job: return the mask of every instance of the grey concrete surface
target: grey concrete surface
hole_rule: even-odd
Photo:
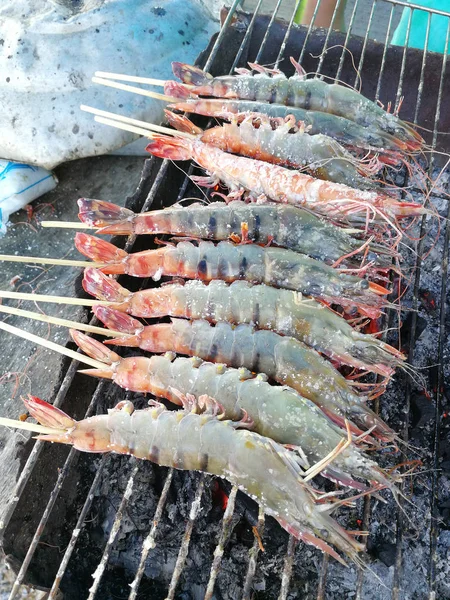
[[[6,236],[0,239],[0,253],[82,259],[73,244],[74,231],[57,229],[43,229],[38,222],[45,219],[77,221],[77,198],[83,196],[108,200],[120,204],[137,188],[144,160],[142,157],[126,157],[106,156],[98,158],[80,160],[62,165],[56,171],[59,181],[57,188],[39,199],[32,204],[32,214],[22,210],[12,216],[12,223]],[[25,411],[19,396],[31,393],[45,399],[53,397],[63,374],[63,358],[50,350],[39,348],[0,330],[0,415],[16,419]],[[76,295],[75,283],[81,270],[67,267],[51,267],[3,262],[0,274],[0,289],[5,290],[72,296]],[[16,432],[0,427],[0,522],[31,446],[27,442],[31,436],[23,432]],[[68,331],[64,328],[0,314],[0,319],[66,346],[69,339]],[[72,320],[86,319],[86,309],[47,303],[20,302],[8,300],[3,303]],[[7,598],[10,576],[0,560],[0,599]]]

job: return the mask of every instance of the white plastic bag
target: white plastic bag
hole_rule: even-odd
[[[10,214],[22,208],[30,202],[47,192],[55,188],[58,179],[50,172],[42,168],[0,159],[0,235],[6,231],[6,225],[9,219]]]
[[[201,51],[205,49],[212,34],[219,30],[219,14],[216,0],[107,0],[55,4],[48,0],[17,0],[0,3],[0,107],[0,156],[17,162],[39,165],[49,169],[64,161],[112,152],[137,138],[133,134],[96,123],[91,115],[79,110],[80,103],[145,120],[161,122],[165,104],[160,101],[93,84],[91,78],[96,70],[109,71],[163,79],[171,78],[171,61],[176,60],[192,63]]]

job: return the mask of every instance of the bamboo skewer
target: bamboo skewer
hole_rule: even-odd
[[[122,332],[112,330],[104,328],[69,320],[55,317],[30,311],[2,305],[0,305],[0,313],[5,313],[23,317],[56,325],[79,330],[109,337],[121,336]]]
[[[174,103],[179,102],[181,99],[154,92],[141,88],[117,82],[112,80],[96,77],[92,77],[92,82],[109,87],[138,94],[167,102]]]
[[[97,78],[110,79],[118,81],[123,81],[133,83],[138,83],[157,86],[162,88],[166,84],[167,80],[156,79],[152,78],[137,76],[122,74],[107,72],[100,71],[96,71],[94,75]],[[194,86],[187,84],[182,84],[185,86],[190,88]]]
[[[106,111],[81,104],[80,108],[85,111],[95,115],[95,121],[131,132],[145,137],[152,138],[152,132],[156,132],[177,137],[182,137],[195,140],[196,136],[187,132],[181,132],[165,127]],[[101,229],[95,227],[76,222],[54,221],[42,221],[41,226],[47,228],[63,228],[86,229]],[[98,266],[93,263],[88,263],[92,266]]]
[[[30,293],[14,292],[4,291],[0,290],[0,299],[4,298],[7,299],[23,300],[54,303],[81,306],[86,306],[88,307],[96,305],[103,305],[108,306],[118,304],[114,302],[77,298]]]
[[[41,221],[40,224],[43,227],[66,228],[64,229],[99,229],[94,226],[79,222],[75,222],[53,221]]]
[[[153,131],[169,135],[188,138],[191,139],[196,137],[196,136],[187,132],[178,131],[169,128],[144,121],[128,117],[114,113],[98,109],[85,105],[81,105],[80,109],[86,112],[96,115],[112,119],[121,122],[127,123]]]
[[[101,268],[107,266],[108,263],[83,261],[64,259],[57,259],[41,257],[33,257],[10,255],[0,255],[0,261],[11,262],[25,263],[46,264],[64,266]]]
[[[72,350],[54,342],[47,340],[21,329],[0,321],[0,329],[44,347],[53,350],[71,358],[79,362],[87,364],[97,369],[104,370],[105,365],[99,361],[87,356]]]
[[[44,434],[49,434],[60,435],[62,430],[27,422],[12,419],[1,417],[0,420],[0,425],[13,428],[31,431],[35,433]]]
[[[127,131],[137,134],[141,136],[147,137],[150,139],[153,137],[152,132],[146,129],[121,122],[117,120],[108,119],[100,116],[95,116],[95,121],[104,124],[108,125]]]

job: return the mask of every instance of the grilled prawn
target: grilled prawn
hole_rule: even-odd
[[[248,193],[252,199],[268,199],[278,202],[301,206],[332,220],[369,229],[369,223],[389,224],[400,236],[401,232],[396,223],[399,219],[429,214],[429,210],[416,203],[398,201],[387,195],[372,191],[362,191],[340,184],[320,180],[303,173],[261,161],[227,153],[211,145],[197,140],[174,138],[164,135],[152,134],[152,139],[146,149],[153,155],[174,160],[194,160],[209,173],[210,177],[197,177],[193,179],[203,185],[215,185],[222,181],[232,193]]]
[[[375,158],[370,163],[357,160],[335,140],[324,134],[308,135],[302,122],[297,124],[294,116],[290,115],[285,119],[273,119],[261,114],[245,114],[243,121],[240,115],[233,115],[230,123],[208,129],[204,131],[195,125],[184,116],[166,110],[165,114],[170,124],[178,130],[196,135],[202,142],[210,144],[225,151],[279,165],[296,168],[307,172],[317,178],[344,184],[358,189],[376,189],[377,185],[369,177],[377,172],[383,165]]]
[[[172,234],[218,241],[227,240],[233,236],[245,236],[245,240],[264,245],[272,243],[278,246],[296,251],[329,263],[337,262],[357,266],[350,258],[368,251],[367,260],[371,263],[386,269],[390,268],[395,252],[385,246],[371,242],[366,244],[349,235],[342,229],[298,207],[267,202],[261,204],[233,201],[228,203],[216,202],[205,205],[198,203],[187,206],[176,205],[163,209],[137,214],[132,211],[104,201],[82,198],[78,202],[80,220],[90,226],[99,227],[99,234]]]
[[[251,68],[259,72],[254,76],[250,71],[240,70],[238,75],[215,77],[195,67],[178,62],[172,62],[174,75],[190,86],[188,91],[197,95],[203,95],[289,105],[315,111],[330,113],[350,120],[365,128],[384,132],[392,136],[399,145],[405,146],[408,151],[418,151],[424,142],[420,135],[409,125],[401,120],[394,114],[388,113],[379,106],[351,88],[336,84],[331,84],[317,78],[306,79],[304,71],[295,60],[290,58],[296,70],[296,74],[288,79],[282,72],[265,69],[259,65],[250,64]]]
[[[344,440],[342,433],[318,408],[313,402],[304,398],[291,388],[271,385],[264,374],[256,375],[245,369],[228,368],[224,365],[205,362],[198,358],[176,358],[174,353],[169,352],[162,356],[123,358],[84,334],[72,330],[73,339],[88,355],[105,363],[105,368],[100,371],[89,369],[83,373],[113,379],[117,385],[136,392],[149,393],[180,405],[180,395],[192,395],[197,398],[204,394],[211,396],[221,405],[226,419],[238,420],[245,412],[253,424],[252,430],[299,451],[304,460],[303,467],[307,468],[318,463],[323,463]],[[363,485],[354,479],[357,477],[395,490],[392,478],[364,455],[357,446],[351,444],[333,457],[332,463],[328,464],[323,474],[341,484],[358,489],[364,489]]]
[[[322,134],[334,139],[343,145],[351,148],[377,151],[379,160],[388,165],[397,165],[402,159],[401,151],[406,151],[407,146],[399,140],[386,133],[363,127],[346,118],[327,113],[286,106],[281,104],[271,104],[253,101],[222,99],[187,98],[181,84],[176,84],[166,88],[166,92],[179,100],[168,105],[170,109],[228,120],[234,115],[240,120],[245,119],[244,114],[262,114],[274,119],[286,119],[292,115],[297,122],[301,121],[307,127],[309,135],[317,135]]]
[[[386,303],[382,295],[389,293],[385,288],[361,278],[343,273],[316,260],[289,250],[271,247],[263,247],[251,244],[235,245],[229,242],[221,242],[216,245],[211,242],[200,241],[197,246],[189,242],[181,242],[176,245],[168,245],[158,249],[129,254],[106,241],[83,233],[76,233],[75,244],[80,252],[93,260],[104,263],[103,272],[111,274],[126,274],[138,277],[151,277],[156,281],[164,275],[209,281],[215,279],[220,279],[229,282],[242,279],[255,283],[262,283],[296,291],[342,305],[351,310],[357,306],[361,313],[376,318]]]
[[[205,319],[213,323],[224,321],[234,324],[244,323],[253,324],[259,329],[267,329],[293,337],[336,361],[389,377],[393,372],[395,367],[402,366],[404,357],[399,351],[371,335],[361,333],[353,329],[346,320],[313,299],[303,298],[294,292],[270,287],[263,284],[253,285],[243,281],[236,281],[230,285],[220,280],[213,280],[207,285],[198,281],[189,281],[184,284],[174,283],[158,288],[146,289],[133,293],[124,288],[118,282],[95,269],[85,269],[83,288],[97,299],[118,303],[112,307],[138,317],[153,318],[165,316],[183,317],[193,319]],[[124,317],[121,331],[135,332],[141,325],[133,319],[127,325]]]
[[[331,543],[353,561],[361,565],[358,553],[364,548],[349,536],[328,514],[334,507],[330,505],[318,506],[313,492],[302,480],[303,472],[291,453],[274,441],[242,428],[249,427],[245,421],[220,420],[220,407],[207,396],[202,396],[197,403],[189,397],[183,399],[184,411],[169,411],[160,405],[144,410],[135,410],[131,402],[121,402],[107,414],[76,421],[60,410],[35,397],[29,397],[25,402],[26,408],[42,425],[48,426],[51,433],[36,436],[42,440],[70,444],[79,450],[89,452],[112,452],[131,455],[162,465],[184,470],[198,470],[225,478],[261,503],[266,513],[274,517],[289,533],[329,554],[341,563],[346,564],[340,556],[327,542]],[[197,415],[199,405],[207,410]],[[265,477],[268,470],[272,477]]]
[[[291,337],[284,337],[271,331],[263,330],[255,330],[251,325],[241,324],[236,327],[222,321],[214,327],[204,320],[199,320],[192,322],[173,318],[171,323],[158,324],[140,328],[133,334],[105,341],[105,344],[115,344],[122,346],[138,347],[151,352],[161,353],[172,350],[178,353],[226,364],[233,367],[244,367],[252,371],[264,373],[279,383],[287,385],[319,406],[326,415],[339,425],[343,427],[345,417],[363,430],[374,428],[374,434],[384,439],[393,439],[393,432],[377,415],[366,406],[362,397],[357,394],[347,380],[325,359],[312,349]],[[123,313],[103,306],[96,314],[106,326],[119,331],[124,317]]]

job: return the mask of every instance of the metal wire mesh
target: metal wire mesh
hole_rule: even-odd
[[[380,100],[383,82],[392,75],[386,72],[386,59],[390,51],[389,42],[400,10],[410,7],[406,37],[396,89],[395,106],[400,104],[408,63],[408,43],[414,10],[425,10],[428,16],[423,57],[414,113],[414,124],[418,121],[424,94],[424,75],[427,69],[428,47],[432,14],[447,15],[444,11],[428,9],[396,0],[375,0],[369,5],[355,0],[347,12],[347,29],[334,76],[337,80],[341,79],[350,41],[356,27],[363,34],[361,51],[355,69],[354,85],[358,88],[372,30],[381,10],[387,22],[383,38],[384,45],[375,87],[374,100]],[[437,490],[439,482],[438,465],[443,372],[443,338],[445,331],[445,306],[447,277],[443,276],[441,282],[440,328],[436,362],[439,366],[435,405],[434,453],[435,469],[432,475],[431,522],[428,573],[430,599],[436,597],[436,549],[438,530]],[[71,450],[60,472],[12,589],[10,600],[16,597],[50,516],[65,478],[72,467],[75,451]],[[49,599],[55,599],[66,571],[85,519],[91,508],[103,472],[109,468],[109,458],[103,457],[86,498],[49,594]],[[152,525],[143,543],[140,563],[130,588],[129,599],[134,600],[137,596],[150,550],[155,547],[157,530],[167,499],[174,471],[169,469],[152,521]],[[98,597],[97,593],[128,503],[132,495],[134,479],[139,471],[139,463],[131,467],[130,477],[109,538],[100,561],[96,568],[88,600]],[[175,598],[177,584],[189,550],[189,543],[200,505],[206,476],[201,476],[199,482],[168,592],[168,598]],[[236,489],[232,489],[223,518],[222,529],[215,550],[205,597],[212,598],[226,543],[229,538],[231,521],[235,507]],[[273,11],[255,61],[262,60],[265,47],[270,41],[273,27],[279,11],[285,3],[291,7],[291,16],[280,45],[275,67],[284,59],[287,43],[295,30],[294,17],[303,0],[299,0],[295,3],[278,0]],[[37,442],[23,470],[4,521],[0,526],[0,537],[5,530],[32,472],[36,467],[43,443]],[[250,551],[246,577],[242,584],[242,598],[250,598],[260,550],[260,539],[264,526],[264,515],[260,512],[254,542]],[[403,513],[399,508],[397,516],[397,536],[394,581],[392,597],[397,600],[402,594],[402,551],[404,530]],[[290,537],[284,558],[279,596],[280,600],[288,597],[297,541]],[[437,94],[437,105],[432,132],[432,149],[437,143],[444,81],[448,57],[444,53]],[[327,63],[334,22],[342,0],[337,0],[330,27],[323,39],[323,46],[317,63],[317,76],[323,76],[323,68]],[[221,48],[222,40],[236,13],[239,2],[235,0],[229,11],[205,66],[207,71]],[[232,70],[238,65],[263,5],[262,0],[258,0],[240,47],[234,58]],[[422,234],[417,244],[417,257],[413,287],[413,308],[417,309],[421,270],[421,257],[425,238]],[[54,401],[55,406],[61,405],[71,385],[77,369],[77,363],[72,361]],[[142,210],[149,210],[167,172],[169,162],[163,161]],[[325,598],[329,560],[324,555],[319,576],[317,599]],[[300,64],[308,51],[308,43],[314,31],[314,21],[321,4],[319,0],[305,35],[303,47],[298,57]],[[447,274],[450,230],[445,222],[445,241],[441,267],[441,274]],[[405,419],[402,435],[407,440],[411,385],[405,384]],[[369,498],[364,502],[363,529],[369,528],[371,505]],[[87,416],[92,413],[105,384],[100,382],[89,406]],[[356,598],[361,598],[365,574],[361,571],[355,591]],[[187,176],[180,188],[179,199],[183,197],[188,181]],[[415,336],[416,318],[413,312],[411,339]],[[409,349],[409,361],[414,363],[414,343]],[[127,251],[133,247],[134,238],[130,236],[126,245]],[[450,24],[446,36],[446,49],[449,42]],[[433,154],[428,169],[433,169]],[[425,217],[422,223],[422,232],[426,227]],[[365,10],[365,20],[360,16]],[[450,217],[449,204],[447,222]]]

